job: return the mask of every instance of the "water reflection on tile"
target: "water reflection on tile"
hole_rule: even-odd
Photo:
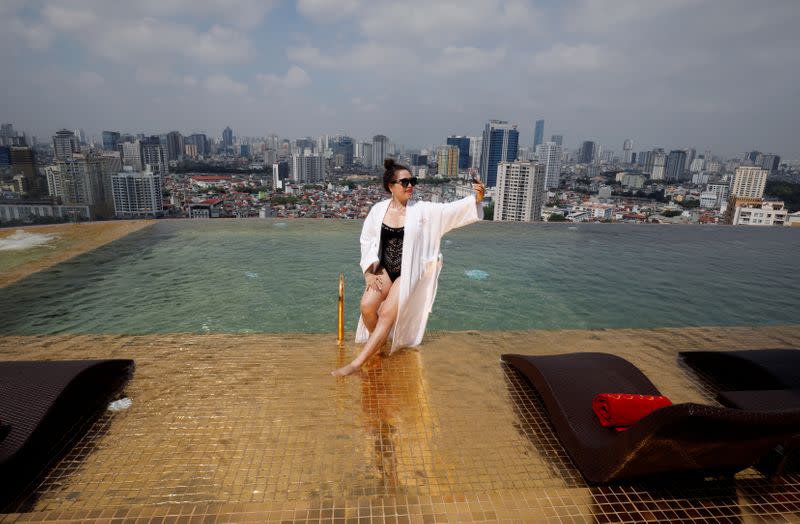
[[[525,380],[497,360],[504,351],[543,354],[571,351],[607,351],[626,357],[640,367],[674,401],[714,402],[711,390],[676,360],[677,350],[800,346],[800,326],[765,328],[715,328],[494,333],[440,333],[430,335],[423,349],[372,360],[359,376],[339,381],[327,372],[352,356],[353,344],[340,351],[330,337],[318,335],[279,335],[49,336],[0,338],[0,354],[4,360],[118,357],[135,358],[138,370],[124,393],[134,401],[128,410],[106,413],[37,484],[0,517],[0,522],[85,519],[148,522],[314,521],[459,522],[471,521],[562,522],[698,521],[713,522],[797,521],[800,513],[800,475],[789,475],[769,481],[752,469],[738,474],[735,480],[708,480],[697,483],[655,481],[606,487],[588,487],[555,436],[540,402]]]

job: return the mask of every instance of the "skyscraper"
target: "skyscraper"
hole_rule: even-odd
[[[502,162],[498,164],[495,206],[493,221],[515,221],[528,222],[541,220],[541,211],[546,193],[544,167],[541,163],[518,162]]]
[[[195,133],[189,136],[189,141],[196,146],[198,155],[205,155],[209,153],[207,138],[205,134],[199,133]]]
[[[449,145],[457,146],[459,150],[458,170],[467,170],[470,166],[470,138],[465,136],[456,136],[454,135],[447,138],[446,143]]]
[[[354,150],[354,139],[348,136],[340,136],[333,140],[332,148],[334,156],[341,154],[343,159],[343,165],[348,166],[353,166]]]
[[[481,166],[481,156],[483,140],[482,137],[469,137],[470,141],[470,168],[474,169],[479,170]]]
[[[372,161],[371,166],[379,168],[383,166],[384,159],[387,157],[388,151],[388,139],[386,136],[378,134],[373,137],[372,146]]]
[[[544,126],[545,120],[537,120],[535,123],[534,139],[533,146],[534,152],[537,147],[543,143],[544,130]]]
[[[650,170],[651,180],[663,180],[665,177],[666,155],[663,149],[655,149],[650,156],[652,164]]]
[[[545,180],[545,188],[548,189],[559,187],[561,166],[561,155],[562,151],[561,146],[553,142],[547,142],[540,145],[539,152],[538,162],[544,166]]]
[[[66,129],[62,129],[56,133],[53,137],[54,152],[56,161],[72,159],[73,154],[80,152],[78,140],[74,133]]]
[[[598,146],[596,142],[590,141],[584,141],[580,149],[579,154],[578,162],[580,163],[589,164],[593,163],[597,157],[598,150]]]
[[[168,164],[166,158],[166,153],[158,136],[152,136],[140,142],[141,146],[141,164],[143,168],[149,165],[152,172],[163,179],[168,173]]]
[[[761,167],[762,167],[772,173],[778,170],[780,163],[780,156],[773,154],[764,154],[762,160]]]
[[[735,174],[731,184],[730,197],[757,198],[763,198],[765,185],[769,172],[758,166],[741,166],[736,168]]]
[[[114,214],[119,217],[155,216],[161,213],[163,209],[161,182],[161,177],[149,170],[142,172],[135,172],[128,166],[125,171],[110,176],[114,207]]]
[[[107,151],[112,151],[117,150],[117,146],[120,140],[120,133],[113,131],[103,131],[102,133],[103,149]]]
[[[666,165],[666,179],[670,181],[674,181],[682,179],[686,164],[686,152],[682,150],[671,150],[667,158]]]
[[[232,129],[227,125],[223,131],[222,136],[222,143],[224,148],[230,148],[233,144],[234,140],[233,133]]]
[[[140,141],[137,140],[133,142],[122,142],[122,162],[123,166],[129,166],[133,168],[133,170],[137,172],[142,171],[143,165],[142,166],[141,147]]]
[[[633,150],[633,141],[630,139],[625,139],[623,146],[623,159],[622,159],[625,164],[630,164],[632,161],[633,153],[632,148]]]
[[[183,159],[184,149],[184,137],[179,131],[170,131],[166,137],[167,161],[177,161]]]
[[[460,150],[458,146],[454,145],[446,145],[439,148],[437,152],[437,157],[438,175],[442,177],[456,178],[458,175],[458,170],[460,158]]]
[[[510,124],[506,121],[496,120],[490,120],[486,125],[483,132],[481,160],[481,179],[487,187],[495,187],[497,179],[497,167],[500,162],[513,162],[517,159],[519,134],[516,124]]]
[[[551,142],[553,142],[557,144],[558,145],[563,147],[563,135],[552,135],[551,138]]]

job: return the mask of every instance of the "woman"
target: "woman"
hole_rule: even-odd
[[[332,372],[336,376],[345,376],[355,372],[382,347],[388,336],[392,335],[391,353],[404,346],[416,346],[421,343],[428,317],[434,301],[442,257],[439,251],[442,236],[450,230],[483,219],[482,203],[485,189],[482,183],[473,179],[475,195],[447,204],[424,202],[410,200],[417,181],[406,167],[395,163],[393,159],[385,159],[384,188],[393,196],[374,205],[366,218],[361,235],[361,266],[367,286],[360,303],[361,314],[356,335],[356,343],[366,342],[362,351],[351,363]]]

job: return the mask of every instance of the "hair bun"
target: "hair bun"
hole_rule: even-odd
[[[389,170],[392,169],[395,165],[395,160],[391,158],[386,158],[383,164],[385,169]]]

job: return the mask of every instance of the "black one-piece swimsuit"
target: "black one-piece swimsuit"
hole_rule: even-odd
[[[394,282],[400,276],[401,272],[404,232],[404,227],[394,228],[388,226],[382,223],[381,228],[380,255],[379,255],[380,265],[385,268],[392,282]]]

